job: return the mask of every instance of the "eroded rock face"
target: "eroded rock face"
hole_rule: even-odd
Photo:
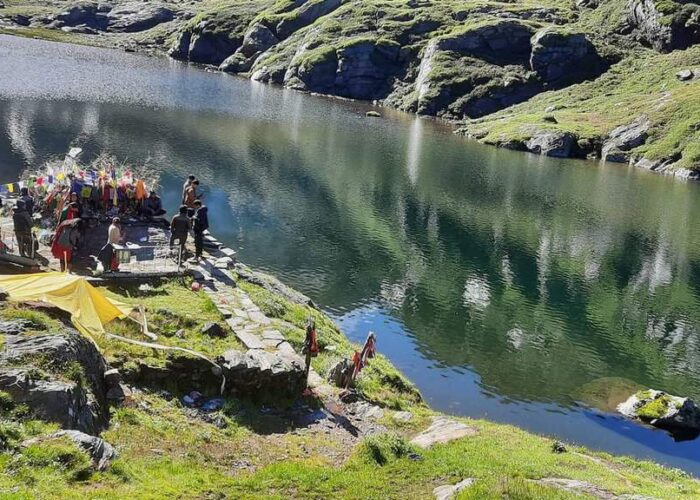
[[[278,43],[279,41],[273,32],[266,26],[260,23],[254,23],[245,34],[242,45],[235,53],[224,60],[220,67],[221,71],[236,73],[249,71],[255,61],[262,53]]]
[[[606,69],[605,63],[600,57],[592,43],[582,34],[565,33],[549,29],[545,29],[534,35],[531,41],[532,51],[530,58],[530,66],[540,77],[543,81],[549,84],[562,85],[581,81],[598,76]]]
[[[574,156],[576,143],[576,139],[573,134],[562,132],[542,132],[534,136],[525,143],[527,150],[533,153],[551,157],[566,158]]]
[[[601,151],[601,159],[613,162],[628,162],[630,157],[629,151],[645,143],[648,136],[648,131],[650,126],[650,122],[647,116],[643,115],[629,124],[618,127],[612,130],[604,142]]]
[[[66,429],[76,429],[95,435],[107,426],[109,416],[105,396],[106,392],[103,379],[106,363],[93,343],[70,328],[61,331],[28,337],[19,332],[5,335],[6,348],[0,357],[0,389],[9,393],[15,402],[26,404],[38,418],[57,423]],[[79,368],[84,375],[84,380],[74,381],[61,373],[71,367],[74,375]]]
[[[637,29],[640,35],[645,42],[659,52],[668,52],[675,49],[683,49],[700,42],[700,8],[692,3],[680,6],[676,12],[664,15],[658,8],[656,0],[630,0],[628,4],[628,19],[631,25]]]
[[[516,21],[505,21],[494,24],[490,24],[473,29],[460,34],[447,36],[435,41],[436,48],[440,50],[455,51],[466,55],[470,55],[489,62],[500,65],[525,63],[530,55],[531,45],[530,39],[533,33],[532,28]]]
[[[190,31],[183,31],[178,38],[178,39],[168,53],[172,57],[178,59],[205,64],[210,64],[219,65],[239,48],[241,44],[240,40],[229,38],[228,34],[224,32],[215,30],[208,21],[203,21],[198,24]]]
[[[403,65],[399,60],[400,48],[397,44],[380,41],[361,40],[337,49],[332,48],[318,50],[313,57],[307,57],[306,51],[302,48],[286,73],[284,79],[285,85],[296,89],[337,95],[357,99],[382,99],[390,92],[393,77],[401,71]]]

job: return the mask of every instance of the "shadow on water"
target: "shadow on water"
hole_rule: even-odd
[[[0,76],[0,182],[11,182],[21,170],[64,152],[69,144],[81,144],[88,156],[106,150],[127,161],[147,162],[162,173],[163,199],[170,211],[178,204],[182,178],[192,171],[202,180],[215,234],[238,251],[243,261],[276,274],[323,305],[355,340],[362,340],[370,327],[379,334],[379,347],[415,382],[432,406],[449,412],[507,422],[609,451],[647,457],[700,473],[698,443],[675,443],[667,434],[582,412],[576,405],[583,387],[595,380],[612,377],[700,399],[700,228],[693,218],[700,208],[699,187],[614,165],[554,160],[481,146],[449,134],[440,124],[386,111],[391,119],[367,120],[362,106],[305,95],[193,69],[174,63],[85,48],[15,40],[0,48],[0,66],[11,69]],[[76,59],[90,61],[91,72],[76,64]]]

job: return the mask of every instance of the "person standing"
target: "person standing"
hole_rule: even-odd
[[[193,175],[189,175],[187,179],[183,185],[182,196],[181,203],[186,205],[185,201],[186,197],[186,193],[188,189],[195,180],[197,178]]]
[[[170,226],[171,233],[170,238],[170,247],[172,250],[175,241],[178,241],[180,259],[182,255],[188,235],[190,227],[190,221],[187,215],[188,210],[187,206],[182,205],[179,210],[179,214],[172,218]]]
[[[32,220],[24,202],[20,199],[13,209],[12,214],[15,234],[19,252],[22,257],[33,257],[33,242],[31,230],[32,226]]]
[[[102,264],[104,272],[117,271],[118,269],[118,262],[115,263],[114,255],[115,245],[121,244],[123,237],[120,218],[118,217],[114,217],[111,224],[108,229],[108,241],[100,250],[98,254],[98,258]]]
[[[197,200],[193,203],[195,211],[192,219],[193,223],[193,227],[195,248],[195,259],[201,259],[203,251],[203,244],[204,232],[209,228],[208,215],[208,208],[199,200]]]
[[[199,186],[199,181],[195,179],[187,189],[185,193],[185,200],[184,204],[188,209],[188,216],[193,217],[195,208],[195,203],[199,197],[197,193],[197,190]]]
[[[34,212],[34,207],[35,203],[33,197],[29,193],[28,187],[23,187],[20,191],[20,196],[19,201],[23,202],[26,210],[30,217],[31,217]]]

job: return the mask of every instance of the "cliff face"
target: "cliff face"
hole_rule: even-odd
[[[485,142],[555,156],[604,158],[610,161],[629,161],[650,169],[695,176],[700,163],[696,122],[700,123],[699,84],[700,4],[667,0],[490,1],[424,0],[205,0],[199,3],[151,2],[140,10],[135,2],[62,2],[61,12],[22,16],[21,23],[80,33],[90,41],[138,30],[137,44],[153,42],[173,58],[217,66],[222,71],[246,75],[253,80],[283,85],[294,89],[365,100],[374,100],[402,110],[464,122],[464,132]],[[616,136],[621,128],[627,131],[622,142]],[[641,128],[634,126],[640,120],[647,124]]]

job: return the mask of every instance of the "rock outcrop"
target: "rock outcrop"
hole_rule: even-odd
[[[391,90],[392,79],[402,71],[402,64],[399,58],[400,48],[398,44],[382,40],[372,40],[358,39],[339,48],[322,48],[302,52],[290,66],[284,77],[285,85],[296,89],[337,95],[350,98],[370,100],[385,98]]]
[[[630,158],[630,151],[635,148],[644,144],[648,136],[648,132],[650,127],[650,121],[647,116],[643,115],[638,118],[629,124],[618,127],[611,131],[603,143],[601,151],[601,159],[613,162],[628,162]]]
[[[535,135],[525,143],[527,150],[533,153],[551,157],[564,158],[575,156],[575,150],[577,143],[576,138],[573,134],[564,132],[542,132]]]
[[[561,86],[582,81],[600,75],[607,67],[593,45],[584,34],[576,33],[569,33],[552,29],[544,29],[535,34],[531,40],[532,50],[530,58],[530,66],[547,85]]]
[[[62,29],[66,31],[75,31],[84,32],[88,29],[98,31],[121,32],[137,32],[150,29],[159,24],[173,20],[175,16],[174,10],[156,2],[136,2],[132,1],[115,6],[105,2],[80,2],[68,7],[52,19],[47,19],[49,27]]]
[[[285,16],[275,25],[275,34],[280,39],[284,39],[300,29],[311,24],[321,17],[327,15],[337,9],[343,2],[343,0],[321,0],[312,2],[299,2],[302,4],[294,16]]]
[[[168,54],[174,58],[198,63],[219,65],[239,48],[242,41],[234,38],[230,38],[227,32],[216,29],[215,25],[207,21],[202,21],[193,27],[182,32]]]
[[[27,327],[13,328],[11,333],[5,333],[5,349],[0,358],[0,390],[8,392],[16,403],[26,404],[35,416],[44,420],[57,423],[66,429],[76,429],[95,435],[107,426],[109,417],[103,379],[106,364],[94,344],[75,331],[67,328],[59,331],[29,336],[23,335]]]
[[[114,7],[106,16],[108,21],[107,30],[114,32],[135,32],[147,30],[152,28],[159,24],[173,20],[175,14],[171,9],[153,2],[132,2]]]
[[[700,6],[694,3],[670,3],[660,6],[658,0],[630,0],[628,4],[628,19],[631,25],[636,28],[642,40],[659,52],[667,52],[677,49],[683,49],[700,42]]]
[[[260,23],[255,23],[249,29],[245,35],[241,46],[237,49],[235,53],[224,60],[220,67],[222,71],[235,73],[249,71],[256,59],[265,51],[275,45],[279,41],[273,32],[266,26]]]

